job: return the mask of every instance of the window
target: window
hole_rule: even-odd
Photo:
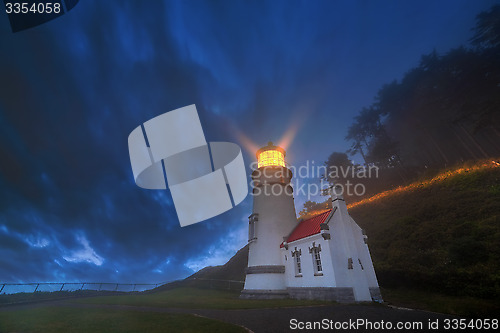
[[[298,256],[295,256],[295,269],[296,275],[300,275],[302,272],[301,268],[300,255],[296,255]]]
[[[252,242],[257,240],[256,233],[256,223],[258,220],[258,214],[253,214],[249,216],[249,227],[248,238],[248,242]]]
[[[249,230],[248,239],[249,243],[250,241],[254,240],[255,236],[255,223],[251,222],[249,224]]]
[[[322,272],[322,266],[321,261],[320,252],[319,248],[314,248],[313,252],[314,258],[315,272]]]
[[[322,265],[320,251],[321,253],[321,244],[317,245],[316,247],[315,242],[313,242],[313,246],[309,248],[309,251],[312,255],[314,274],[315,276],[319,276],[323,275],[322,270]]]
[[[295,251],[292,251],[292,257],[294,257],[295,275],[296,277],[300,277],[302,276],[301,257],[300,259],[301,253],[301,249],[297,250],[296,246],[295,249]]]

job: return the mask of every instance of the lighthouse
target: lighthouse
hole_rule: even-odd
[[[287,298],[333,300],[339,302],[365,302],[370,301],[383,302],[368,246],[368,237],[350,216],[340,187],[331,188],[331,209],[319,211],[312,217],[297,221],[294,205],[293,190],[290,184],[293,176],[285,161],[286,151],[269,141],[268,145],[258,150],[256,154],[258,165],[251,175],[253,186],[253,211],[249,217],[248,232],[249,250],[245,284],[240,297],[256,299]]]
[[[285,273],[285,267],[279,246],[297,224],[293,195],[293,189],[290,184],[293,175],[290,169],[285,164],[286,153],[284,149],[269,142],[268,145],[258,150],[256,154],[258,165],[251,175],[253,186],[253,210],[249,218],[249,247],[248,266],[246,270],[246,276],[244,289],[241,294],[241,298],[257,298],[264,299],[288,297]]]

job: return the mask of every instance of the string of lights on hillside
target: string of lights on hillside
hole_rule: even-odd
[[[428,180],[420,182],[416,182],[405,186],[401,186],[397,188],[390,190],[385,191],[368,198],[347,205],[348,210],[349,209],[372,202],[400,193],[411,191],[416,189],[425,188],[433,184],[438,183],[455,176],[466,173],[489,169],[498,168],[500,167],[500,163],[493,161],[481,163],[470,167],[462,167],[454,170],[450,170],[442,173]]]

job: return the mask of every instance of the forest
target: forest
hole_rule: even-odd
[[[401,79],[384,85],[378,92],[371,105],[363,108],[355,117],[347,132],[346,138],[351,144],[351,148],[345,152],[333,152],[325,163],[328,166],[353,166],[352,156],[357,155],[361,157],[364,166],[374,165],[380,168],[380,181],[395,186],[413,180],[429,170],[437,170],[468,161],[500,156],[500,5],[495,5],[490,10],[477,15],[472,37],[467,45],[450,50],[444,54],[439,54],[435,51],[422,56],[419,65],[409,70]],[[372,190],[385,190],[374,185]],[[328,179],[333,183],[343,179]]]

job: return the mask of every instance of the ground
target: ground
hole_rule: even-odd
[[[430,322],[438,321],[442,328],[446,319],[459,318],[453,316],[424,311],[392,307],[375,303],[363,304],[341,304],[326,302],[297,301],[291,300],[270,301],[238,300],[234,292],[207,290],[179,289],[152,295],[148,294],[68,299],[26,304],[9,305],[0,307],[0,332],[123,332],[215,332],[273,332],[304,331],[298,329],[319,322],[335,328],[335,323],[351,329],[344,329],[340,331],[368,332],[374,330],[367,329],[366,325],[387,325],[390,321],[394,328],[399,321],[407,325],[421,325],[426,330]],[[352,331],[353,323],[363,324]],[[240,304],[240,309],[234,309],[234,304]],[[197,300],[193,295],[198,295],[201,299]],[[416,331],[416,327],[407,331]]]

